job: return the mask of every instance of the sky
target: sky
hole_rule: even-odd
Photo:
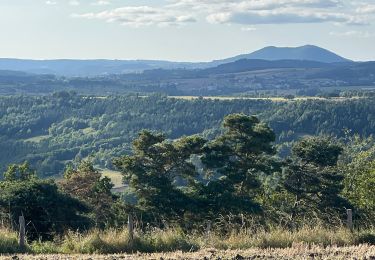
[[[254,51],[267,46],[293,47],[309,44],[321,46],[347,58],[359,61],[375,60],[375,0],[210,0],[49,0],[0,0],[0,58],[57,59],[67,58],[76,59],[144,59],[182,61],[207,61],[225,58]]]

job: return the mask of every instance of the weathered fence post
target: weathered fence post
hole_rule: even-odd
[[[130,241],[131,244],[133,242],[134,234],[134,226],[133,217],[131,213],[129,213],[128,218],[128,229]]]
[[[243,229],[245,226],[245,219],[243,214],[241,212],[241,221],[242,225],[241,228]]]
[[[209,220],[207,223],[206,234],[207,238],[210,238],[211,232],[212,222]]]
[[[352,209],[347,209],[347,228],[351,230],[353,229],[353,214]]]
[[[19,246],[21,250],[24,250],[25,248],[25,220],[23,215],[21,216],[19,216]]]

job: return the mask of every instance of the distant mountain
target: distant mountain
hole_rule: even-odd
[[[114,74],[139,73],[147,70],[162,69],[166,70],[181,69],[203,69],[212,68],[220,65],[245,59],[256,60],[266,60],[270,61],[283,60],[287,60],[312,61],[324,63],[334,63],[349,62],[349,60],[339,56],[334,53],[319,47],[309,45],[295,48],[289,48],[267,47],[249,54],[240,55],[230,58],[222,60],[217,60],[210,62],[176,62],[157,60],[106,60],[102,59],[94,60],[72,60],[68,59],[54,60],[35,60],[13,59],[0,59],[0,70],[19,71],[38,74],[51,74],[61,76],[96,76]]]
[[[328,50],[312,45],[307,45],[299,47],[273,47],[275,46],[266,47],[257,51],[247,54],[240,55],[226,59],[215,62],[226,63],[236,61],[242,59],[248,59],[275,60],[305,60],[321,62],[326,63],[331,63],[348,62],[351,61],[338,55]]]
[[[154,60],[77,60],[70,59],[52,60],[37,60],[15,59],[0,59],[0,70],[20,71],[37,74],[52,74],[62,76],[93,76],[113,74],[134,73],[143,72],[144,70],[148,70],[162,68],[166,69],[185,68],[190,68],[194,67],[191,63],[162,61]]]

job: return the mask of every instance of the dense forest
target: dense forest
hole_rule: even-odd
[[[246,99],[226,100],[197,99],[193,100],[176,99],[159,94],[147,96],[136,95],[99,97],[79,95],[73,92],[58,92],[48,96],[13,96],[0,98],[0,130],[2,134],[0,140],[0,154],[2,171],[9,163],[20,163],[27,161],[43,176],[62,174],[67,164],[78,162],[83,158],[90,157],[94,164],[103,168],[114,169],[112,162],[114,157],[130,153],[132,141],[143,128],[165,133],[168,139],[174,139],[187,135],[198,134],[207,139],[212,139],[222,131],[221,122],[224,116],[234,113],[243,113],[257,116],[269,125],[275,131],[278,148],[282,156],[289,155],[290,143],[306,135],[330,135],[342,138],[356,134],[367,137],[375,132],[375,98],[350,98],[342,100],[327,99],[319,100],[294,100],[279,102],[268,100],[250,100]]]

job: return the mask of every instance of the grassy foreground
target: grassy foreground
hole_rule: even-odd
[[[40,255],[64,254],[62,255],[83,254],[91,255],[96,254],[118,254],[174,252],[186,252],[185,256],[215,252],[222,254],[259,254],[263,255],[272,254],[304,254],[315,251],[319,254],[330,254],[334,252],[349,252],[356,247],[355,252],[363,251],[375,257],[375,248],[370,244],[375,245],[375,231],[371,230],[353,233],[344,228],[328,229],[320,227],[306,227],[297,231],[293,232],[277,228],[267,232],[261,231],[256,232],[244,230],[225,236],[214,234],[186,234],[176,229],[162,230],[155,230],[145,233],[136,233],[133,242],[129,241],[129,233],[125,230],[109,230],[103,231],[93,230],[84,234],[69,232],[64,237],[58,238],[51,242],[32,242],[27,245],[26,253]],[[17,235],[13,232],[0,228],[0,254],[6,255],[20,253],[17,243]]]
[[[68,255],[45,255],[34,255],[0,256],[0,259],[12,260],[16,259],[35,260],[40,259],[71,260],[75,259],[90,260],[96,259],[107,260],[111,260],[120,259],[124,260],[137,259],[178,259],[191,260],[202,259],[206,260],[229,259],[237,260],[246,259],[297,259],[295,260],[309,259],[375,259],[375,246],[364,245],[344,247],[331,247],[309,246],[300,244],[302,245],[294,245],[293,247],[284,249],[259,249],[237,250],[225,250],[206,249],[195,252],[182,252],[180,251],[168,253],[157,253],[147,254],[143,253],[129,254],[97,255],[99,254],[85,255],[80,254]]]

